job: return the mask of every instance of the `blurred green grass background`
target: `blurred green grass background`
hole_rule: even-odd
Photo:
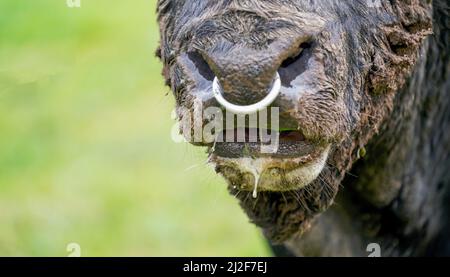
[[[155,12],[156,0],[113,1],[103,0],[81,0],[81,8],[68,8],[65,0],[1,0],[0,5],[0,256],[66,256],[66,244],[73,242],[80,244],[82,256],[265,256],[271,254],[258,229],[250,224],[236,201],[226,190],[225,182],[205,165],[206,155],[203,149],[198,149],[186,144],[176,144],[171,140],[170,132],[174,122],[170,117],[174,102],[160,75],[161,66],[154,54],[159,38]]]

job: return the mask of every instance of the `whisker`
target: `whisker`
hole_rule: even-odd
[[[251,192],[247,192],[247,194],[244,200],[243,199],[243,203],[247,203],[248,200],[250,195],[253,194]]]
[[[288,203],[288,202],[282,190],[281,193],[281,194],[284,200],[286,206]]]
[[[297,198],[297,194],[296,196],[293,191],[288,191],[293,197],[300,206],[302,206],[302,204],[300,200],[300,199]]]
[[[358,178],[358,176],[354,174],[350,173],[352,172],[346,171],[345,170],[345,174],[349,175],[353,177]],[[337,169],[337,170],[339,169],[335,166],[331,164],[327,161],[326,163],[326,167],[327,165],[329,166],[333,169]]]
[[[202,165],[200,164],[195,164],[193,165],[192,165],[183,170],[183,172],[187,172],[192,170]]]

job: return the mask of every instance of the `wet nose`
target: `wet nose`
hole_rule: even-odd
[[[271,99],[266,98],[274,98],[277,88],[280,84],[278,70],[282,63],[292,58],[300,52],[302,43],[307,39],[305,37],[284,41],[276,41],[263,48],[234,45],[228,42],[223,42],[212,49],[206,52],[201,53],[211,70],[215,74],[214,84],[227,102],[238,106],[251,105],[267,100],[264,105],[268,106]]]

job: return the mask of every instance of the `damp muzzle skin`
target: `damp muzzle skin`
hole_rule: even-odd
[[[221,86],[217,77],[214,78],[212,87],[214,96],[218,103],[226,109],[226,110],[236,114],[252,114],[265,109],[277,98],[280,93],[281,87],[281,81],[279,73],[277,71],[272,87],[266,97],[260,101],[254,104],[248,105],[238,105],[228,102],[223,96],[223,91]]]

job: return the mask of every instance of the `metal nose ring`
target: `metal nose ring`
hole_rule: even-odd
[[[271,89],[267,96],[263,99],[257,103],[249,105],[244,105],[244,106],[233,104],[228,101],[223,97],[222,90],[221,86],[217,77],[214,78],[212,86],[214,96],[218,103],[222,105],[225,109],[231,112],[238,114],[250,114],[255,113],[262,110],[267,107],[277,98],[280,93],[281,86],[281,82],[279,73],[277,72]]]

